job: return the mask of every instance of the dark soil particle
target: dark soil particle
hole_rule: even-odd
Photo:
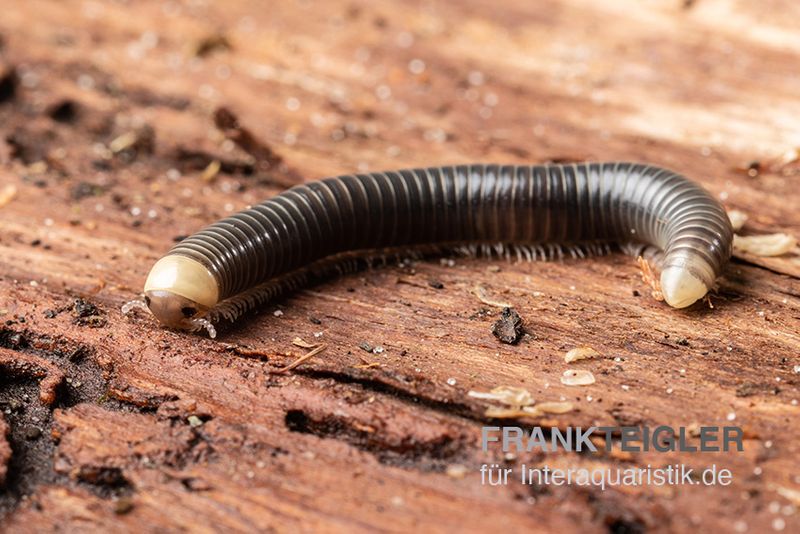
[[[14,69],[8,69],[4,71],[0,69],[0,104],[10,101],[14,98],[18,83],[18,78]]]
[[[99,327],[105,326],[106,321],[98,307],[80,298],[74,301],[73,308],[74,323],[82,326]]]
[[[73,122],[76,118],[78,114],[78,106],[74,101],[67,99],[57,102],[47,109],[46,114],[56,122],[67,123]]]

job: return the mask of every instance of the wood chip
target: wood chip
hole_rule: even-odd
[[[513,308],[512,304],[505,302],[492,299],[488,297],[486,293],[486,289],[481,285],[479,284],[475,286],[475,294],[482,303],[492,306],[502,308]]]
[[[446,475],[451,478],[458,479],[462,479],[467,473],[467,469],[464,465],[460,464],[449,464],[446,469]]]
[[[794,250],[797,246],[797,241],[795,237],[782,233],[776,233],[774,234],[752,236],[743,236],[735,235],[733,244],[735,252],[752,254],[757,256],[766,257],[772,257],[786,254]]]
[[[529,391],[522,388],[510,386],[498,386],[487,393],[474,391],[469,391],[467,395],[473,398],[497,401],[507,405],[516,407],[529,406],[534,404],[534,400]]]
[[[534,417],[542,415],[542,412],[538,410],[535,406],[521,407],[514,407],[510,408],[502,407],[490,407],[486,409],[485,414],[486,417],[500,419],[527,417]]]
[[[311,349],[315,348],[320,344],[316,343],[310,343],[305,341],[301,338],[300,337],[296,337],[292,340],[292,344],[299,347],[304,348]]]
[[[571,363],[580,360],[601,357],[601,354],[594,349],[590,347],[578,347],[572,349],[566,353],[565,358],[565,363]]]
[[[0,208],[4,207],[12,201],[16,196],[18,191],[16,186],[12,184],[8,184],[0,190]]]
[[[774,489],[782,496],[796,505],[800,507],[800,490],[790,488],[782,486],[778,486]]]
[[[538,417],[547,414],[563,414],[573,410],[573,405],[568,402],[545,402],[535,406],[513,407],[488,407],[484,416],[491,418],[501,419],[525,417]]]
[[[540,412],[550,414],[563,414],[573,410],[574,408],[573,404],[569,402],[544,402],[535,406]]]
[[[582,386],[594,384],[596,380],[592,373],[586,370],[566,370],[561,377],[561,383],[568,386]]]
[[[221,168],[221,162],[215,159],[210,162],[203,171],[200,178],[203,182],[210,182],[216,177],[219,172]]]
[[[109,144],[109,148],[111,152],[116,154],[125,150],[133,146],[138,141],[138,136],[136,132],[128,132],[119,136],[112,140]]]

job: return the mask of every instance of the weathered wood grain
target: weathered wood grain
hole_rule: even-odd
[[[799,7],[791,1],[534,2],[257,2],[0,2],[0,184],[15,188],[0,210],[0,338],[3,360],[46,361],[65,375],[51,407],[40,402],[38,379],[22,373],[0,375],[0,406],[14,448],[0,501],[3,528],[19,532],[48,529],[137,531],[217,530],[424,531],[517,529],[608,531],[798,528],[799,445],[800,280],[734,261],[707,306],[677,312],[650,298],[633,259],[620,255],[559,263],[517,263],[476,258],[434,259],[365,271],[304,289],[223,331],[217,340],[162,330],[151,316],[122,317],[118,308],[139,292],[149,267],[178,237],[279,191],[287,176],[305,179],[358,170],[479,161],[517,163],[564,159],[639,159],[676,169],[700,181],[729,206],[750,214],[745,231],[800,233],[800,165],[790,152],[800,146]],[[741,425],[746,435],[744,453],[529,454],[511,458],[481,452],[479,440],[487,403],[466,395],[501,385],[524,386],[538,402],[569,400],[574,411],[521,422],[555,426],[604,424]],[[479,467],[484,462],[595,468],[683,463],[700,469],[714,463],[735,473],[731,487],[630,487],[609,489],[480,485]],[[500,312],[475,296],[479,283],[494,300],[510,302],[524,319],[527,335],[516,345],[501,344],[490,332]],[[598,382],[582,389],[561,385],[565,351],[589,345],[605,356],[570,365],[592,371]],[[214,112],[228,108],[262,147],[247,153],[214,126]],[[307,351],[291,343],[296,336],[328,348],[289,374],[272,374]],[[266,149],[281,165],[260,165]],[[363,342],[384,352],[365,352]]]

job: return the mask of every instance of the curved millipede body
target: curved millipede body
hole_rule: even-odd
[[[443,248],[482,244],[500,245],[529,258],[553,245],[591,249],[601,243],[634,241],[661,249],[661,290],[669,306],[684,308],[705,295],[730,257],[733,232],[724,208],[702,187],[669,170],[644,164],[614,162],[523,166],[475,165],[437,167],[341,176],[298,185],[266,201],[213,224],[180,242],[153,266],[145,285],[145,305],[166,326],[195,330],[205,326],[214,335],[211,323],[223,316],[232,319],[274,294],[279,286],[299,284],[305,268],[342,253],[398,247],[439,246]]]

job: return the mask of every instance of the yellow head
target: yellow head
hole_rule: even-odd
[[[201,317],[217,304],[219,295],[218,285],[213,275],[205,266],[193,259],[178,255],[167,255],[154,264],[148,276],[144,286],[145,301],[153,315],[164,325],[173,328],[196,330],[198,325],[202,326]]]
[[[704,297],[712,286],[715,278],[714,270],[706,260],[699,256],[690,252],[681,250],[665,260],[666,265],[662,267],[660,279],[661,291],[666,302],[674,308],[685,308]]]

